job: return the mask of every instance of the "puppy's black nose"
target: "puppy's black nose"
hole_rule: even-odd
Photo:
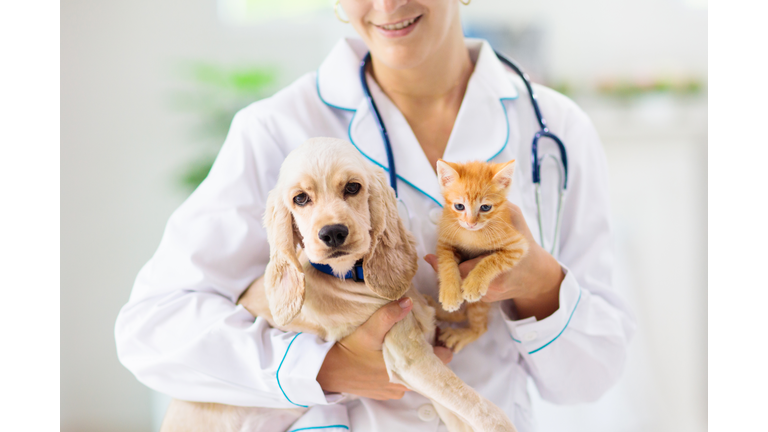
[[[337,247],[342,245],[348,235],[349,231],[347,227],[343,225],[339,224],[329,225],[325,226],[319,231],[318,236],[327,246],[332,247]]]

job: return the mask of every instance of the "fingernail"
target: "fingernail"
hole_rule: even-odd
[[[410,298],[406,297],[404,297],[398,301],[399,306],[403,309],[404,309],[408,308],[411,304],[412,303]]]

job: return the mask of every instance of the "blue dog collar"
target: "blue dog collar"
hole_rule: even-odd
[[[310,263],[314,268],[323,273],[342,279],[351,279],[356,282],[364,282],[364,275],[362,263],[362,260],[357,262],[351,270],[344,275],[340,276],[337,276],[329,265],[325,264],[320,264],[314,263],[310,261]]]

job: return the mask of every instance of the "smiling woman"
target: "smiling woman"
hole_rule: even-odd
[[[320,66],[273,96],[239,111],[211,172],[194,194],[173,214],[157,252],[139,274],[130,300],[118,317],[116,335],[120,360],[146,385],[183,400],[275,408],[311,407],[292,428],[352,429],[367,432],[448,428],[434,413],[440,405],[390,382],[380,345],[386,333],[398,321],[408,316],[409,301],[392,302],[349,335],[348,345],[307,333],[283,332],[235,303],[255,280],[280,298],[280,286],[269,275],[278,258],[268,245],[280,240],[295,251],[297,244],[322,264],[354,266],[352,258],[320,254],[331,244],[354,243],[359,231],[317,226],[315,215],[361,204],[360,196],[376,197],[365,181],[343,177],[331,188],[338,197],[332,206],[320,205],[324,191],[297,179],[279,202],[296,213],[295,222],[284,227],[319,234],[292,244],[293,236],[268,241],[260,217],[275,207],[271,194],[287,154],[311,137],[333,137],[351,142],[367,161],[393,173],[399,199],[409,208],[406,224],[414,236],[419,261],[412,283],[422,294],[437,297],[438,282],[431,258],[437,243],[437,221],[429,217],[444,205],[435,170],[437,159],[453,162],[530,160],[531,138],[539,130],[525,84],[499,59],[486,41],[463,38],[457,1],[431,0],[398,1],[341,0],[339,7],[361,39],[341,39]],[[626,306],[613,290],[605,159],[597,135],[585,114],[566,97],[536,85],[537,98],[548,119],[547,127],[566,143],[569,157],[569,194],[564,202],[561,237],[553,255],[532,240],[528,254],[520,263],[494,280],[484,301],[491,304],[487,332],[454,356],[450,367],[460,379],[501,409],[521,432],[534,430],[526,384],[530,376],[544,399],[559,403],[592,401],[607,391],[619,377],[635,325]],[[531,170],[524,164],[515,173],[506,198],[515,204],[511,222],[519,232],[538,231]],[[386,278],[405,270],[392,261],[372,273],[373,278]],[[393,157],[388,159],[376,122],[386,123]],[[294,166],[333,163],[322,157],[313,157]],[[452,356],[441,347],[434,350],[447,362]],[[341,393],[356,394],[362,398],[348,402]],[[366,97],[376,100],[378,121]],[[356,222],[355,226],[376,226],[372,220]],[[371,60],[361,72],[360,63],[369,54]],[[459,266],[468,271],[474,263],[469,260]],[[301,172],[287,167],[288,176]]]

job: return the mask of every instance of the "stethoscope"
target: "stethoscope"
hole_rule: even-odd
[[[531,158],[532,174],[536,197],[537,217],[539,228],[540,245],[556,257],[556,247],[558,242],[568,177],[568,167],[566,150],[561,140],[553,133],[548,130],[546,121],[543,117],[528,76],[513,62],[497,52],[496,54],[500,61],[515,71],[521,78],[527,89],[540,129],[533,137]],[[558,176],[559,182],[554,235],[551,245],[548,249],[545,245],[543,222],[541,208],[541,170],[543,162],[548,158],[554,161],[558,169]],[[382,138],[387,153],[390,184],[398,198],[398,210],[402,219],[409,224],[410,215],[406,205],[399,197],[397,186],[397,177],[393,153],[387,130],[369,89],[366,78],[366,68],[371,58],[369,52],[361,62],[359,74],[362,88]],[[542,137],[551,138],[559,147],[560,158],[549,152],[539,159],[538,144]]]

